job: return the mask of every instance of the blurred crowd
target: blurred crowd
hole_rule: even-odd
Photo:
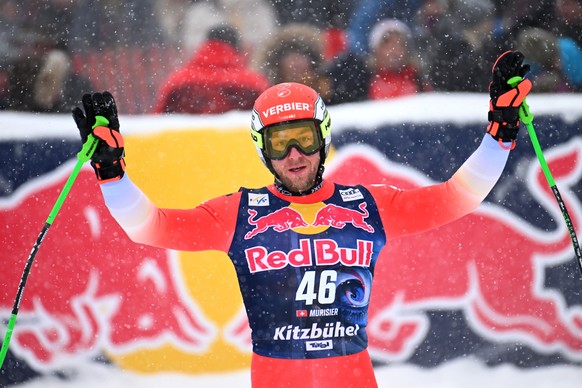
[[[68,113],[83,93],[108,89],[115,94],[122,111],[131,114],[156,113],[220,113],[232,110],[249,110],[258,94],[270,85],[285,81],[302,82],[317,89],[329,105],[369,100],[388,99],[422,92],[487,92],[492,63],[499,54],[509,49],[517,49],[523,52],[532,69],[528,76],[533,80],[535,93],[573,93],[582,91],[582,0],[182,0],[0,0],[0,109],[36,112]]]

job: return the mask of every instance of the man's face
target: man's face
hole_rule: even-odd
[[[273,168],[280,178],[282,184],[290,190],[296,192],[302,193],[312,188],[315,183],[320,160],[320,152],[308,156],[299,151],[296,147],[292,147],[286,157],[280,160],[271,160]]]
[[[282,184],[292,191],[302,193],[307,191],[313,187],[316,181],[320,162],[320,151],[323,146],[321,138],[318,133],[318,125],[312,120],[301,120],[288,123],[282,123],[265,129],[265,147],[264,152],[266,157],[271,160],[271,164]]]

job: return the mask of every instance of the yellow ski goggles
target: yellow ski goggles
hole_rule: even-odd
[[[284,159],[288,154],[293,146],[306,155],[312,155],[321,150],[323,142],[319,133],[318,124],[312,120],[302,120],[286,123],[278,124],[270,127],[266,127],[264,131],[264,150],[265,156],[271,159],[278,160]]]

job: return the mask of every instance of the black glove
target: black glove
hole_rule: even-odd
[[[513,142],[511,148],[514,148],[519,126],[519,108],[532,87],[531,81],[523,78],[531,67],[527,64],[523,65],[524,55],[518,51],[508,51],[500,55],[493,66],[492,75],[492,79],[489,88],[491,100],[490,101],[490,109],[488,117],[490,123],[487,130],[494,138],[500,142]]]
[[[118,180],[123,176],[125,171],[124,152],[124,145],[123,138],[119,131],[119,123],[116,104],[114,98],[108,91],[101,93],[87,94],[83,95],[82,100],[84,111],[78,107],[74,108],[72,112],[73,118],[79,130],[83,144],[87,141],[89,134],[93,134],[99,141],[94,153],[91,158],[91,164],[95,171],[99,183],[103,183]]]

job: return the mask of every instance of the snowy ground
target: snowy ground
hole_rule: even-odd
[[[579,388],[582,384],[582,367],[562,366],[523,370],[508,365],[494,368],[484,367],[479,361],[462,360],[451,362],[435,369],[425,370],[409,365],[385,367],[376,370],[379,387],[430,388],[486,388],[496,387],[527,388]],[[199,387],[225,388],[230,387],[242,388],[250,387],[248,370],[226,374],[193,377],[188,375],[172,374],[137,375],[95,364],[78,369],[78,375],[67,382],[54,377],[46,377],[18,387],[25,388],[120,388]]]

